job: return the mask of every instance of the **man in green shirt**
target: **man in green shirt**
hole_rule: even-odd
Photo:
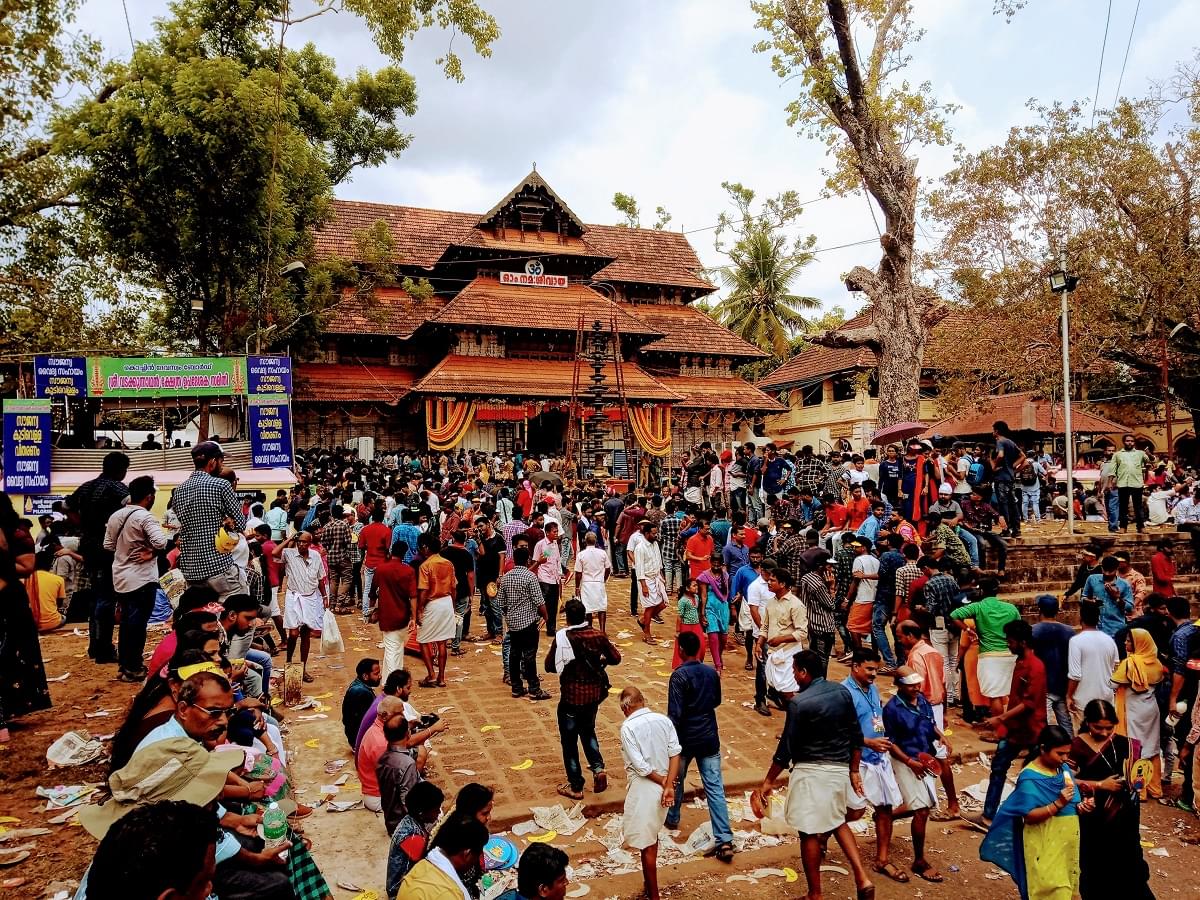
[[[1129,520],[1129,505],[1132,503],[1138,533],[1144,532],[1143,491],[1146,473],[1151,463],[1149,456],[1143,451],[1136,448],[1134,435],[1126,433],[1123,437],[1123,449],[1114,454],[1113,460],[1119,507],[1119,523],[1122,530],[1127,532]]]
[[[988,700],[992,717],[1004,712],[1004,702],[1010,691],[1012,675],[1016,660],[1010,651],[1004,630],[1005,624],[1022,618],[1015,604],[998,599],[999,581],[991,577],[980,578],[979,585],[983,599],[951,611],[951,618],[959,622],[969,619],[973,620],[980,647],[977,669],[980,691]]]

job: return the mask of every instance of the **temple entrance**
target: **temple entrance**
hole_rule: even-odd
[[[548,410],[528,420],[526,428],[526,448],[533,453],[543,453],[558,454],[562,452],[565,444],[568,417],[566,411],[554,410]]]

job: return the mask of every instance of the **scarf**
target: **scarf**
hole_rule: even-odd
[[[565,627],[557,631],[555,637],[555,669],[559,676],[563,673],[565,666],[575,659],[575,654],[569,640],[567,632],[587,627],[587,622],[578,625]]]
[[[426,859],[451,879],[461,890],[464,900],[470,900],[470,894],[453,866],[440,848],[435,848],[429,852]]]
[[[1163,666],[1159,660],[1156,644],[1147,630],[1135,627],[1130,633],[1135,648],[1117,666],[1112,676],[1113,683],[1120,686],[1128,686],[1140,693],[1146,692],[1162,681],[1164,674]]]

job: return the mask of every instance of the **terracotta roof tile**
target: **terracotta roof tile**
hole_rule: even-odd
[[[361,334],[394,336],[400,339],[407,339],[430,317],[435,314],[445,302],[444,298],[434,297],[425,300],[415,299],[399,287],[376,288],[374,299],[361,297],[352,289],[344,289],[342,301],[334,307],[329,320],[322,330],[330,334]]]
[[[731,332],[700,309],[685,304],[634,304],[622,303],[621,308],[666,335],[644,346],[641,350],[671,353],[696,353],[747,358],[763,358],[768,355]]]
[[[480,277],[474,280],[429,320],[433,324],[466,325],[483,324],[503,328],[534,328],[576,332],[581,313],[587,323],[598,316],[608,325],[612,310],[616,310],[618,328],[625,334],[660,336],[661,332],[632,316],[602,295],[582,284],[571,283],[565,289],[501,284],[497,279]]]
[[[614,257],[615,261],[596,274],[596,279],[618,282],[643,283],[696,288],[708,292],[717,289],[700,274],[703,267],[694,249],[681,232],[602,225],[588,225],[586,235],[587,241],[601,253]]]
[[[777,412],[785,411],[785,407],[750,383],[736,376],[721,377],[670,375],[654,373],[655,379],[671,390],[682,395],[684,399],[674,405],[680,408],[691,408]]]
[[[831,348],[815,346],[800,352],[757,383],[760,388],[780,388],[812,381],[814,379],[850,370],[873,369],[878,365],[877,355],[870,348]],[[953,336],[954,331],[968,326],[971,318],[964,313],[952,311],[934,327],[931,339],[927,342],[924,366],[936,369],[938,353],[943,353],[953,347],[953,341],[945,339]],[[868,312],[848,320],[841,329],[866,326],[872,320]]]
[[[603,258],[611,258],[600,254],[583,238],[567,235],[560,241],[558,235],[545,232],[526,232],[522,241],[520,233],[513,229],[508,229],[502,237],[495,229],[479,227],[472,230],[460,243],[464,245],[510,250],[533,254],[594,255]]]
[[[538,398],[570,399],[575,364],[567,360],[555,361],[449,355],[414,386],[413,391],[430,395]],[[672,402],[680,399],[679,395],[665,387],[634,363],[626,363],[621,367],[628,400],[641,401],[654,400]],[[580,389],[588,387],[591,369],[585,366],[580,369]],[[615,394],[616,375],[611,362],[604,370]]]
[[[357,262],[358,250],[355,234],[370,228],[381,220],[388,224],[394,244],[394,262],[428,268],[433,266],[442,256],[449,245],[466,239],[480,217],[474,214],[366,202],[334,200],[333,215],[329,222],[315,234],[315,251],[320,258],[338,257]]]
[[[428,268],[433,266],[453,243],[477,246],[488,240],[476,227],[481,217],[477,214],[334,199],[331,219],[314,235],[317,257],[325,258],[333,256],[354,260],[358,253],[355,235],[382,220],[388,224],[395,247],[394,262]],[[694,288],[707,292],[716,288],[700,276],[702,265],[686,237],[678,232],[588,224],[582,244],[597,255],[614,259],[596,277],[601,280]],[[527,249],[518,241],[514,249]]]
[[[1064,411],[1061,403],[1038,398],[1033,393],[1023,392],[983,398],[980,403],[931,425],[926,432],[949,436],[961,436],[991,434],[993,421],[1005,420],[1014,431],[1032,431],[1045,434],[1064,434]],[[1076,403],[1072,405],[1072,431],[1077,434],[1112,434],[1125,432],[1128,427],[1089,412]]]
[[[324,364],[320,363],[297,363],[295,370],[294,396],[300,401],[386,402],[395,403],[408,394],[417,378],[417,374],[413,369],[384,365],[369,365],[357,363]]]

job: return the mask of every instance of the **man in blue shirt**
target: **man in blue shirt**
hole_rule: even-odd
[[[768,443],[765,447],[765,457],[762,467],[762,486],[769,499],[781,494],[788,483],[793,467],[784,459],[778,455],[775,443]]]
[[[393,546],[398,541],[404,541],[408,548],[403,562],[410,564],[415,556],[417,546],[421,533],[418,527],[412,523],[412,512],[406,508],[401,510],[401,522],[393,528],[391,541]]]
[[[872,546],[880,543],[878,539],[879,533],[885,521],[885,506],[880,500],[871,504],[871,512],[855,532],[858,537],[866,537],[871,540]]]
[[[713,834],[716,844],[715,855],[722,862],[731,862],[734,851],[722,776],[720,746],[716,712],[721,704],[721,678],[717,670],[698,661],[701,648],[700,637],[692,632],[681,632],[677,638],[682,664],[671,675],[668,687],[668,716],[674,724],[681,746],[678,781],[674,794],[674,801],[666,817],[666,828],[678,827],[687,771],[692,759],[696,761],[704,788]]]
[[[913,812],[911,827],[914,858],[912,872],[928,882],[941,882],[943,878],[925,857],[926,832],[930,811],[936,804],[935,786],[929,776],[940,774],[940,766],[934,757],[934,740],[945,740],[935,721],[931,705],[921,692],[923,676],[905,665],[896,671],[897,694],[890,700],[883,712],[885,728],[891,743],[891,755],[897,763],[894,767],[895,777],[907,809]]]
[[[1066,702],[1068,671],[1068,655],[1069,643],[1075,632],[1073,628],[1058,621],[1059,604],[1055,595],[1043,594],[1035,598],[1042,619],[1032,628],[1034,653],[1042,662],[1046,672],[1047,696],[1057,724],[1069,734],[1073,732],[1072,721]]]
[[[886,736],[881,699],[875,681],[880,665],[880,655],[872,648],[855,649],[851,662],[850,674],[843,682],[853,701],[860,728],[863,734],[863,746],[860,768],[865,800],[873,806],[876,831],[876,870],[898,881],[908,879],[888,860],[893,827],[893,808],[901,803],[901,796],[890,760],[891,742]],[[864,806],[855,810],[857,819],[866,811]]]
[[[1131,585],[1118,575],[1119,561],[1116,557],[1110,555],[1104,557],[1101,563],[1101,571],[1088,576],[1081,594],[1081,602],[1091,602],[1099,605],[1100,611],[1099,630],[1113,638],[1125,625],[1127,616],[1133,612],[1134,597]]]
[[[887,624],[894,612],[896,589],[896,572],[907,562],[900,549],[905,540],[898,533],[889,533],[884,536],[882,545],[885,549],[880,557],[875,597],[872,607],[872,638],[888,668],[896,667],[896,658],[889,643],[886,631]]]

